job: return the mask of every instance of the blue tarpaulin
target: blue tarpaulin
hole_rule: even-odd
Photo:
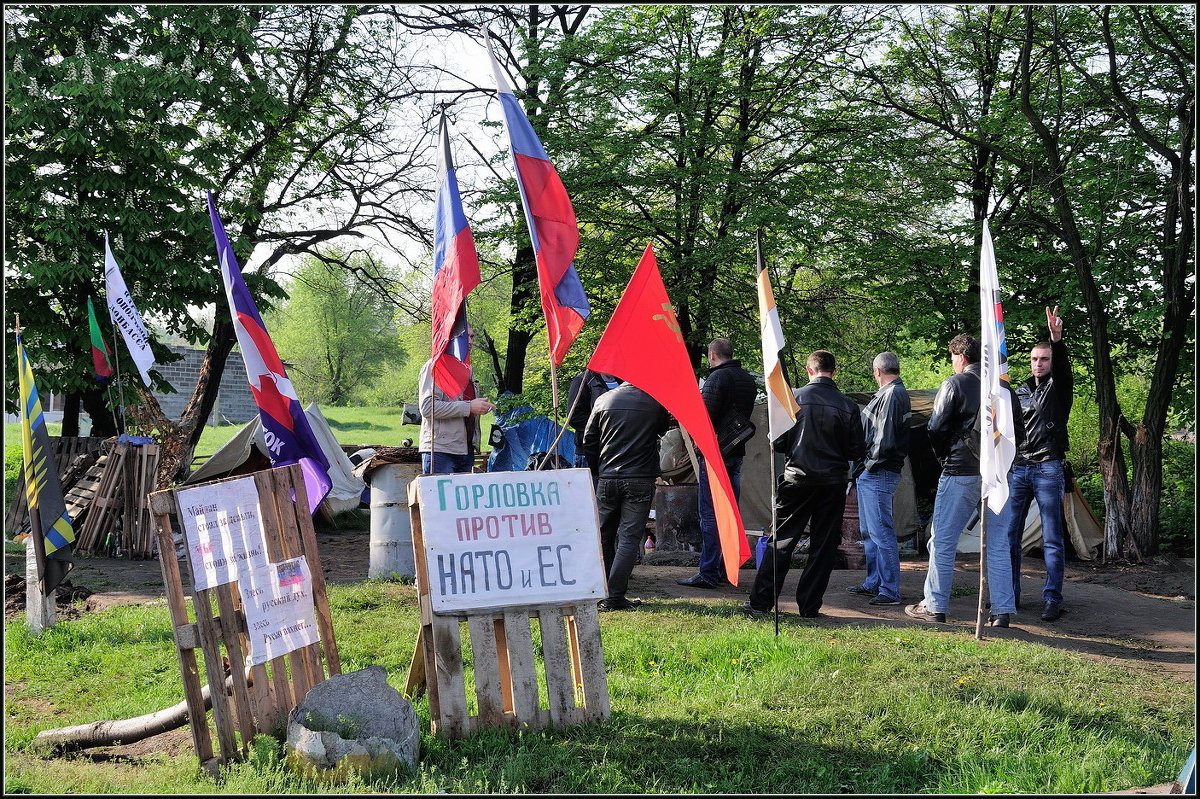
[[[530,469],[530,456],[536,454],[545,456],[563,427],[545,416],[535,413],[530,406],[524,405],[496,414],[496,423],[503,435],[503,442],[493,445],[488,461],[488,471],[520,471]],[[570,467],[574,465],[575,445],[573,432],[566,430],[558,441],[555,451],[565,462],[565,466]],[[553,459],[547,468],[553,468]]]

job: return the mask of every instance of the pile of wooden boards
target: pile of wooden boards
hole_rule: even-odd
[[[155,482],[159,457],[159,445],[109,438],[51,438],[68,513],[73,521],[76,537],[74,552],[145,560],[155,556],[155,537],[147,503],[147,495],[156,489]],[[5,520],[5,527],[10,536],[29,531],[27,498],[22,474]]]

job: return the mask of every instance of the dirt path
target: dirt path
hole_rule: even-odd
[[[1041,560],[1026,558],[1023,571],[1023,607],[1008,630],[985,630],[985,637],[1012,637],[1069,650],[1136,669],[1152,669],[1195,681],[1195,560],[1159,558],[1139,566],[1069,563],[1064,593],[1068,612],[1053,624],[1039,620],[1043,572]],[[78,595],[92,593],[74,607],[80,612],[96,611],[118,604],[164,601],[159,562],[80,557],[70,580]],[[646,599],[685,599],[699,602],[742,604],[754,575],[752,568],[740,571],[739,587],[705,590],[678,586],[674,580],[694,574],[696,555],[687,553],[656,553],[634,569],[629,595]],[[862,570],[834,570],[820,618],[810,623],[833,627],[848,624],[887,624],[899,627],[925,624],[905,617],[902,607],[875,607],[844,589],[864,579]],[[317,533],[327,582],[349,582],[367,578],[369,559],[369,529]],[[978,556],[959,556],[948,624],[935,626],[973,634],[978,593]],[[926,565],[924,556],[903,559],[901,589],[907,603],[920,600]],[[791,571],[781,596],[781,610],[797,623],[794,589],[799,570]],[[24,574],[24,558],[6,555],[6,574]]]

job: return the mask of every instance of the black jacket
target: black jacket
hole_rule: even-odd
[[[980,364],[974,363],[968,365],[963,372],[954,375],[943,381],[935,398],[933,410],[927,428],[930,441],[936,455],[941,463],[943,474],[955,476],[970,476],[980,474],[979,459],[968,443],[978,416],[981,397]]]
[[[774,450],[787,454],[783,479],[790,483],[809,486],[844,485],[849,481],[852,464],[864,458],[866,453],[864,431],[859,406],[839,391],[831,378],[818,376],[794,393],[800,408],[795,425],[774,443]]]
[[[900,473],[909,450],[910,438],[911,403],[907,390],[899,377],[878,390],[862,413],[865,437],[867,442],[867,451],[864,467],[865,471],[873,473],[881,471]]]
[[[659,438],[668,429],[668,415],[665,409],[647,393],[630,384],[624,384],[598,397],[585,428],[583,447],[590,469],[598,479],[654,479],[660,475]]]
[[[757,385],[752,375],[742,367],[739,360],[732,359],[713,367],[704,383],[701,394],[715,429],[719,430],[722,422],[732,409],[740,413],[747,419],[751,418],[758,390]],[[745,447],[744,442],[725,455],[726,460],[745,456]]]
[[[1064,459],[1069,446],[1067,423],[1073,401],[1073,376],[1064,342],[1051,342],[1051,371],[1049,377],[1039,385],[1032,376],[1015,390],[1020,404],[1025,438],[1018,450],[1016,463],[1025,464]]]
[[[586,370],[575,377],[570,383],[568,393],[568,408],[571,409],[568,424],[574,431],[575,442],[577,451],[582,447],[585,427],[596,400],[602,395],[610,390],[602,377],[597,373],[590,370]],[[584,394],[575,402],[582,388]]]

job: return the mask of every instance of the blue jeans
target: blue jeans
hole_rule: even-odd
[[[421,452],[422,464],[422,474],[472,473],[474,457],[468,453],[459,455],[440,452],[432,453],[433,461],[431,465],[431,452]]]
[[[943,474],[939,480],[932,518],[932,533],[929,543],[929,566],[924,588],[924,604],[929,611],[941,613],[948,613],[957,546],[960,537],[976,510],[980,508],[981,480],[980,475],[958,476]],[[1011,561],[1002,535],[992,535],[992,540],[997,543],[987,547],[987,570],[992,614],[1015,613],[1016,608],[1012,593]],[[988,531],[1002,530],[999,516],[988,510]]]
[[[699,571],[700,577],[718,585],[727,579],[725,567],[707,474],[707,470],[704,458],[698,458],[699,469],[697,498],[701,545]],[[740,499],[741,473],[744,457],[736,457],[724,461],[733,489],[735,501]]]
[[[1036,499],[1041,517],[1046,580],[1043,591],[1043,602],[1057,604],[1063,603],[1062,591],[1065,568],[1065,524],[1063,506],[1065,487],[1063,460],[1053,460],[1027,465],[1014,465],[1009,474],[1009,498],[1002,515],[1003,520],[998,528],[1007,536],[1012,576],[1014,600],[1020,602],[1020,572],[1022,556],[1022,539],[1027,515],[1032,501]]]
[[[865,471],[861,473],[856,482],[860,522],[860,529],[863,539],[867,576],[862,584],[864,588],[894,600],[900,600],[900,579],[899,550],[893,523],[893,496],[900,480],[900,473],[881,469],[873,473]]]
[[[636,561],[642,539],[647,535],[647,526],[655,489],[654,479],[599,479],[597,486],[597,501],[602,550],[608,585],[608,598],[625,599],[629,577]]]

